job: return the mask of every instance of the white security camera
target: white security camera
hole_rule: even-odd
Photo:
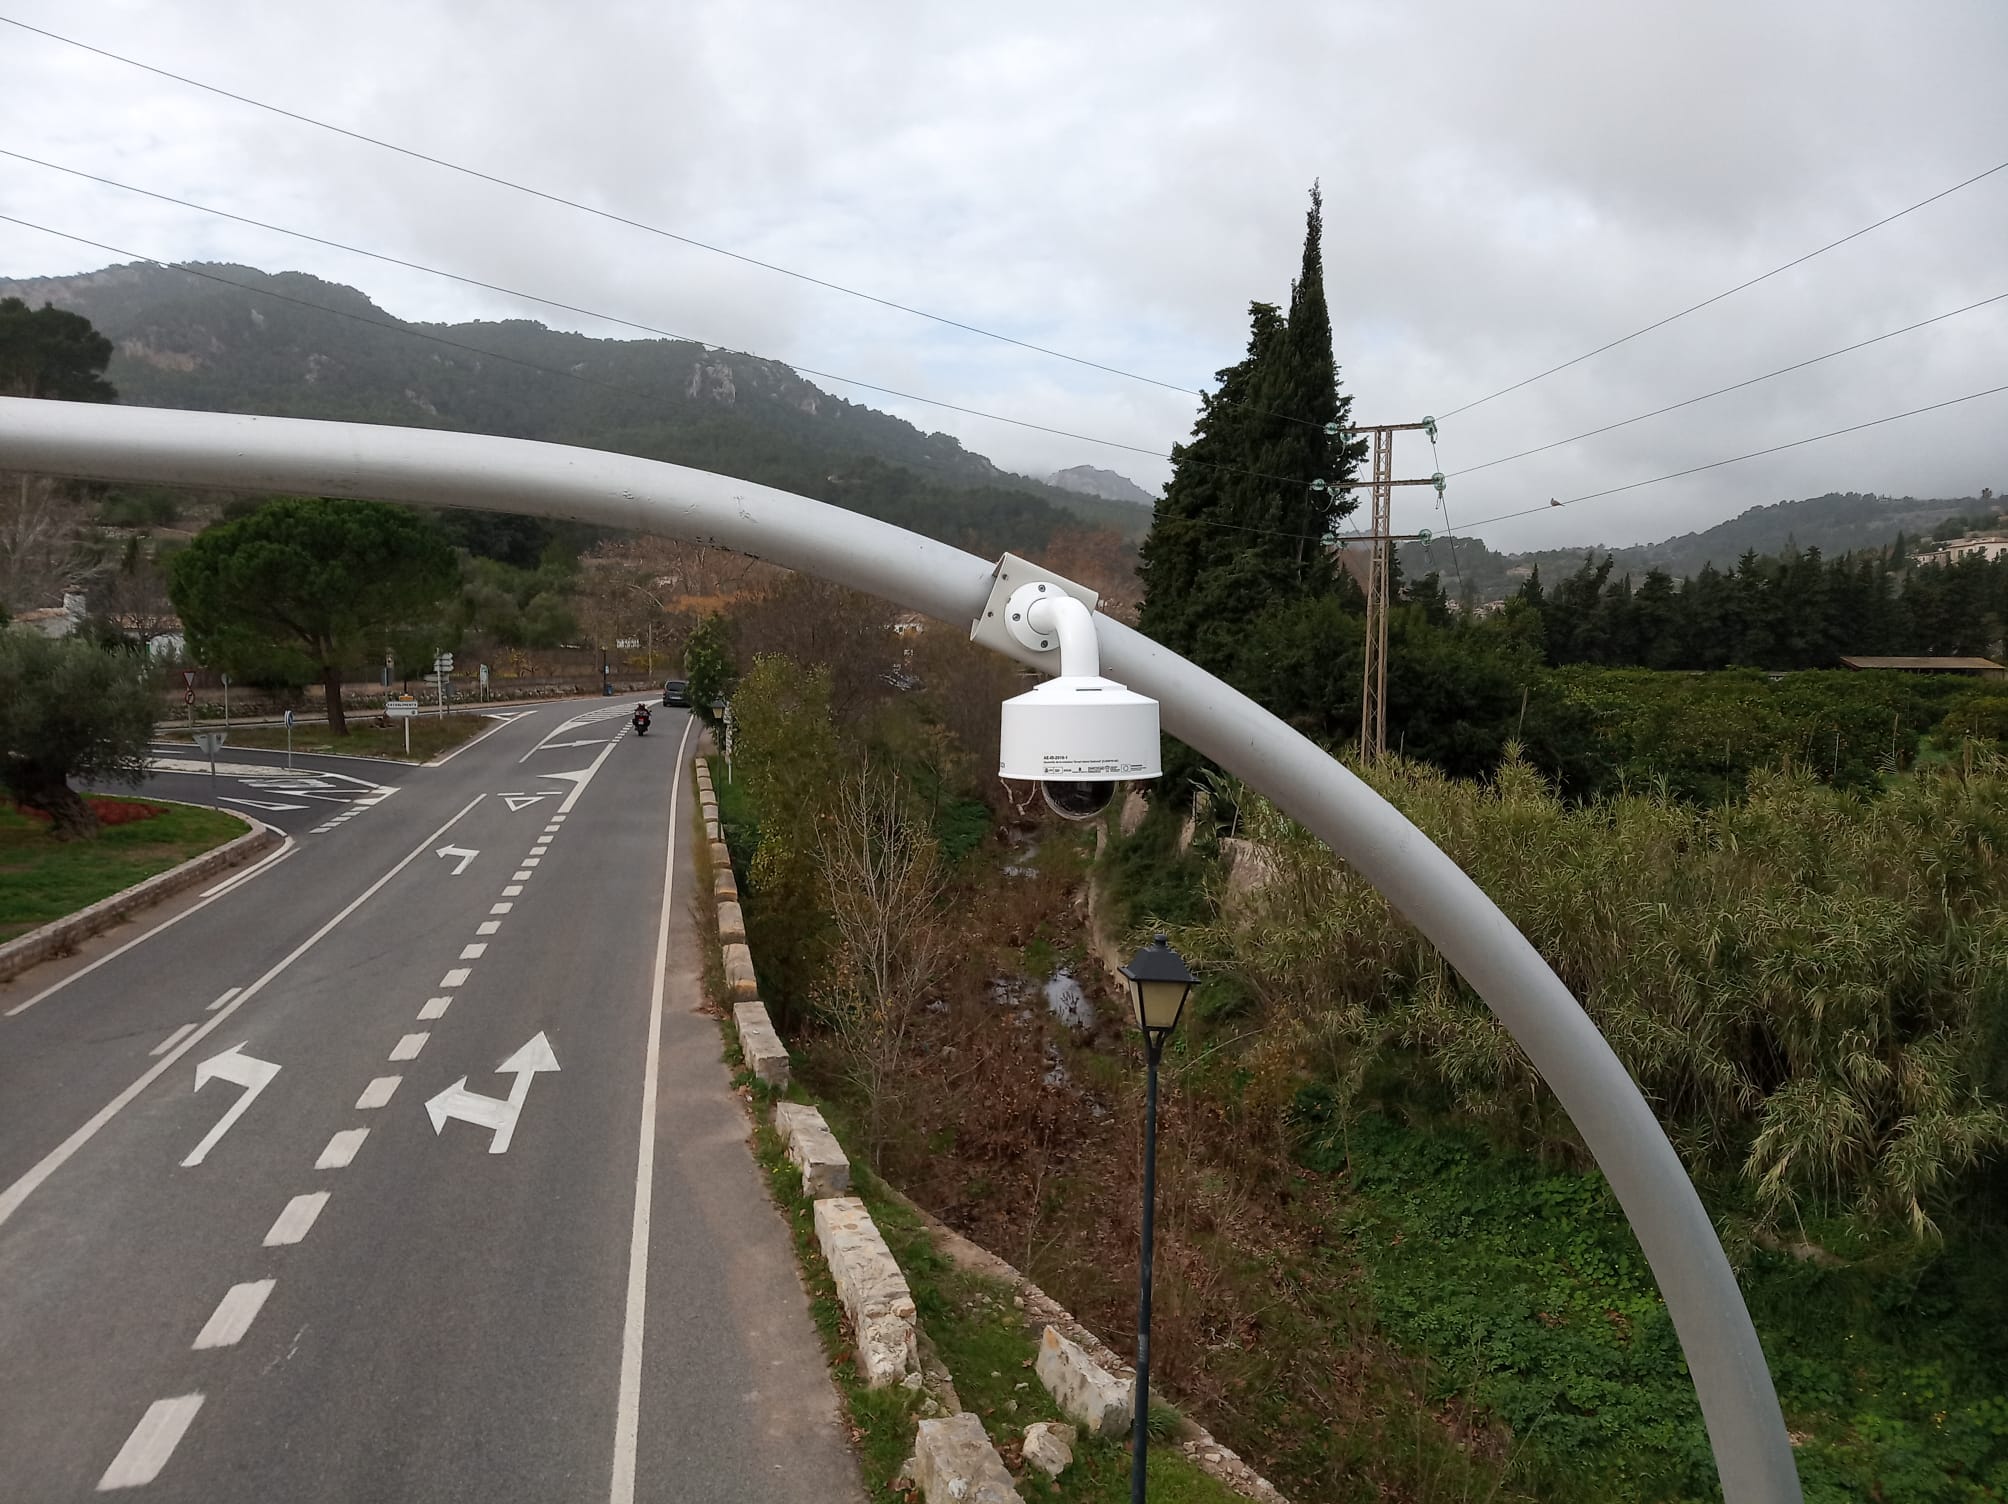
[[[1160,777],[1158,703],[1100,676],[1098,646],[1090,608],[1052,583],[1040,581],[1021,586],[1009,597],[1005,626],[1026,647],[1048,652],[1058,643],[1061,675],[1002,705],[1000,777],[1038,782],[1048,807],[1068,820],[1089,820],[1108,807],[1121,781]]]

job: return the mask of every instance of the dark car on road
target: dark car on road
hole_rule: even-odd
[[[672,680],[665,683],[662,699],[663,706],[686,707],[690,705],[688,680]]]

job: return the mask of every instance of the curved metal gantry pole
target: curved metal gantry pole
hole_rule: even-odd
[[[1779,1404],[1746,1305],[1702,1203],[1644,1098],[1602,1035],[1549,966],[1475,883],[1398,811],[1327,753],[1228,685],[1117,621],[1095,615],[1105,674],[1161,702],[1163,727],[1259,792],[1324,840],[1442,952],[1509,1030],[1561,1102],[1613,1188],[1655,1273],[1691,1371],[1729,1504],[1796,1504],[1802,1495]],[[992,585],[993,563],[889,524],[782,491],[657,461],[545,443],[432,430],[0,398],[0,469],[93,479],[383,500],[570,519],[718,546],[852,587],[958,626],[979,617]],[[1052,664],[1028,651],[1015,656],[1035,668]]]

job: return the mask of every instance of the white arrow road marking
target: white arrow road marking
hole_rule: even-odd
[[[306,804],[255,800],[232,796],[219,796],[219,802],[268,811],[283,811],[311,808]]]
[[[202,1163],[211,1149],[245,1112],[253,1101],[280,1072],[281,1066],[242,1054],[244,1044],[240,1043],[202,1062],[196,1066],[194,1089],[198,1091],[211,1079],[221,1079],[243,1087],[244,1092],[181,1163],[183,1167],[192,1167]]]
[[[449,1118],[457,1118],[491,1130],[490,1154],[507,1153],[534,1073],[557,1072],[560,1068],[545,1034],[541,1031],[497,1068],[497,1074],[512,1074],[516,1077],[506,1101],[467,1090],[465,1075],[425,1104],[437,1136]]]
[[[96,1486],[98,1492],[147,1485],[158,1475],[204,1402],[201,1392],[155,1401],[140,1420]]]
[[[269,1278],[235,1284],[226,1293],[192,1344],[193,1350],[232,1346],[241,1339],[260,1311],[276,1282]]]
[[[442,858],[456,857],[460,859],[450,875],[455,876],[462,875],[479,854],[478,849],[470,849],[449,845],[436,848],[436,855]]]

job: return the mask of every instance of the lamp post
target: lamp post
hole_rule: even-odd
[[[649,679],[653,682],[653,648],[652,644],[653,626],[653,617],[646,621],[648,671]],[[635,584],[629,583],[625,587],[643,595],[654,604],[658,612],[667,612],[662,602],[652,593]]]
[[[1137,1340],[1133,1408],[1132,1504],[1145,1504],[1149,1387],[1149,1338],[1151,1313],[1158,1070],[1164,1044],[1177,1025],[1195,978],[1162,933],[1151,944],[1138,952],[1128,966],[1120,968],[1130,987],[1135,1021],[1146,1040],[1147,1082]]]

